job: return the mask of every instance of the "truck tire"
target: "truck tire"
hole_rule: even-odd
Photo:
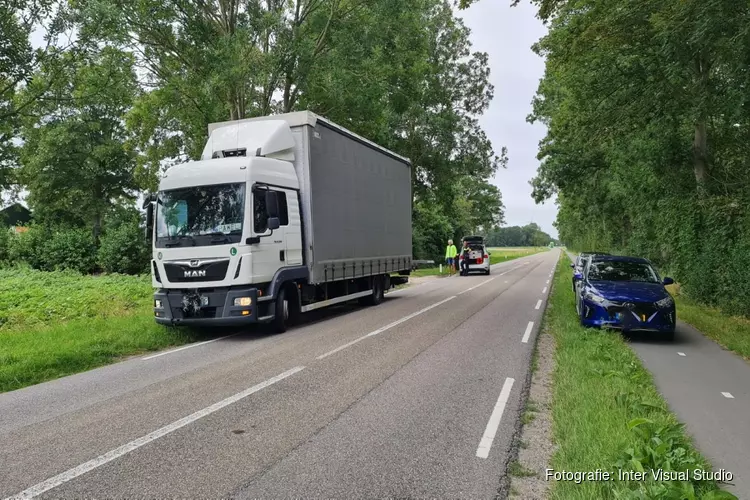
[[[384,280],[382,276],[373,276],[372,290],[373,294],[364,297],[366,305],[373,306],[380,304],[383,300],[384,296]]]
[[[287,331],[288,327],[294,323],[299,318],[298,303],[289,291],[288,286],[282,286],[274,303],[274,319],[272,323],[273,329],[276,333],[283,333]]]

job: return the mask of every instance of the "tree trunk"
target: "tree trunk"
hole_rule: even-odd
[[[695,124],[693,147],[693,167],[698,191],[700,195],[705,194],[708,177],[708,164],[707,109],[706,104],[702,103],[700,107],[697,120]],[[703,54],[699,54],[695,60],[695,75],[698,93],[698,98],[704,98],[709,96],[711,91],[709,87],[709,76],[711,64]]]
[[[707,149],[707,125],[705,119],[701,118],[695,125],[695,129],[693,147],[693,165],[695,178],[699,192],[705,191],[708,174]]]
[[[98,209],[94,215],[93,228],[92,232],[93,238],[95,245],[99,245],[99,239],[101,232],[102,217],[100,212]]]

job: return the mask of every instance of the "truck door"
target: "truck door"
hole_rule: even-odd
[[[275,190],[278,194],[280,227],[273,231],[268,229],[268,216],[265,204],[265,197],[266,189],[254,188],[252,192],[253,202],[253,235],[260,237],[252,252],[252,264],[253,282],[258,283],[270,281],[279,268],[286,266],[286,242],[285,234],[289,223],[286,199],[286,195],[283,191]]]

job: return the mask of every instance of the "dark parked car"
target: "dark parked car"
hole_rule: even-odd
[[[663,281],[648,260],[634,257],[596,255],[591,257],[582,274],[576,271],[577,279],[581,280],[576,300],[577,310],[582,326],[615,328],[624,331],[644,331],[657,333],[669,340],[673,340],[676,321],[676,313],[675,302],[664,286],[675,282],[666,276]]]

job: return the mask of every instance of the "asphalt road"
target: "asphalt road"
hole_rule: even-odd
[[[244,498],[463,497],[486,498],[505,497],[506,473],[529,373],[532,350],[559,252],[555,250],[493,266],[493,275],[439,279],[390,294],[380,306],[368,308],[345,306],[324,311],[283,335],[246,333],[130,360],[0,396],[0,497],[39,498],[225,497]]]
[[[653,376],[656,386],[680,421],[686,424],[686,429],[703,455],[710,460],[715,471],[722,469],[733,474],[733,479],[724,487],[742,499],[750,499],[750,365],[734,353],[723,348],[694,328],[678,319],[674,342],[655,340],[646,334],[628,334],[631,346]]]

